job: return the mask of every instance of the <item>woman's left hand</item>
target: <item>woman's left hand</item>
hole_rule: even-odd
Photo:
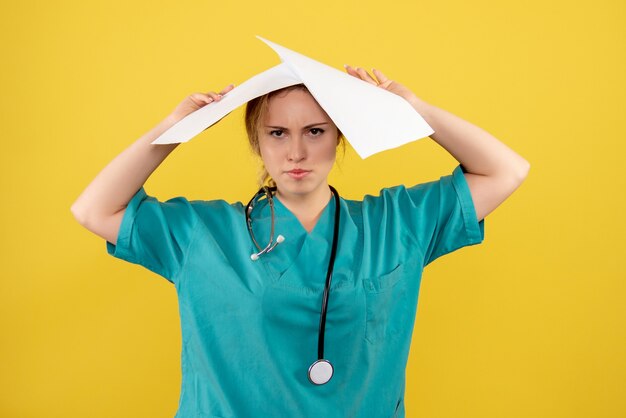
[[[345,64],[345,68],[348,74],[374,85],[382,88],[398,95],[402,97],[412,105],[419,101],[419,100],[413,92],[404,86],[397,82],[389,79],[380,71],[376,69],[371,70],[376,78],[375,80],[365,69],[358,67],[352,67]]]

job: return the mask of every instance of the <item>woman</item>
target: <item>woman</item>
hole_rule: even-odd
[[[246,124],[251,146],[262,158],[267,179],[277,188],[264,199],[262,193],[253,199],[250,211],[243,204],[220,201],[190,201],[181,197],[162,202],[146,195],[142,184],[177,145],[151,145],[155,138],[186,115],[219,99],[233,88],[231,84],[219,93],[191,94],[162,123],[119,155],[94,179],[71,208],[81,225],[107,240],[107,250],[111,255],[142,265],[175,283],[179,301],[183,345],[182,352],[183,378],[178,417],[212,416],[217,417],[404,417],[404,378],[423,267],[435,259],[461,247],[483,242],[485,217],[521,185],[529,170],[528,162],[482,129],[417,98],[410,90],[373,69],[374,78],[363,69],[346,66],[347,73],[404,97],[436,132],[430,136],[461,163],[450,176],[408,188],[401,186],[383,189],[378,197],[366,196],[363,201],[341,199],[327,182],[342,134],[303,85],[289,87],[249,102],[246,109]],[[272,251],[263,251],[267,237],[284,236],[273,244]]]

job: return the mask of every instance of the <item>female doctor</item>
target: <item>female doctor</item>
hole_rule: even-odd
[[[232,84],[220,92],[196,93],[184,99],[166,119],[110,162],[80,195],[71,210],[81,225],[105,239],[108,254],[145,267],[173,282],[178,296],[182,335],[182,386],[177,417],[403,417],[405,372],[423,268],[434,259],[462,247],[481,243],[484,237],[484,218],[518,188],[529,172],[529,163],[486,131],[416,97],[410,90],[379,72],[345,66],[349,74],[405,98],[436,132],[430,136],[460,163],[451,174],[434,181],[410,187],[399,186],[382,189],[379,196],[367,196],[361,201],[343,199],[327,182],[343,135],[303,85],[291,86],[250,101],[246,108],[246,126],[252,149],[261,157],[270,189],[261,189],[248,204],[219,201],[189,201],[182,196],[163,202],[147,195],[142,185],[178,144],[154,145],[150,142],[189,113],[219,100],[233,88]]]

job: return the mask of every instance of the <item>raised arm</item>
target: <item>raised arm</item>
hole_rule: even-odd
[[[171,152],[176,148],[179,144],[166,144],[160,145],[150,144],[154,140],[170,127],[190,113],[214,101],[220,100],[222,95],[233,89],[233,85],[229,85],[219,93],[212,92],[206,93],[194,93],[183,100],[169,116],[118,155],[106,166],[98,174],[79,196],[71,207],[71,212],[82,226],[110,242],[116,245],[119,228],[127,205],[133,196]]]
[[[484,130],[444,110],[417,99],[411,104],[435,131],[430,137],[450,153],[465,169],[465,175],[473,200],[478,220],[482,219],[494,210],[520,186],[527,176],[530,166],[528,162],[506,145]]]
[[[377,70],[373,71],[378,81],[374,80],[364,69],[346,66],[346,71],[354,76],[397,94],[406,99],[436,132],[430,137],[450,153],[465,169],[465,175],[470,189],[478,220],[482,219],[497,207],[518,188],[527,176],[531,164],[503,143],[484,130],[444,110],[427,103],[420,99],[408,89],[395,81],[390,80]]]

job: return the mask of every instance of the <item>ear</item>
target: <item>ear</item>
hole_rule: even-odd
[[[337,146],[339,146],[341,142],[342,137],[343,135],[341,131],[337,128]]]

